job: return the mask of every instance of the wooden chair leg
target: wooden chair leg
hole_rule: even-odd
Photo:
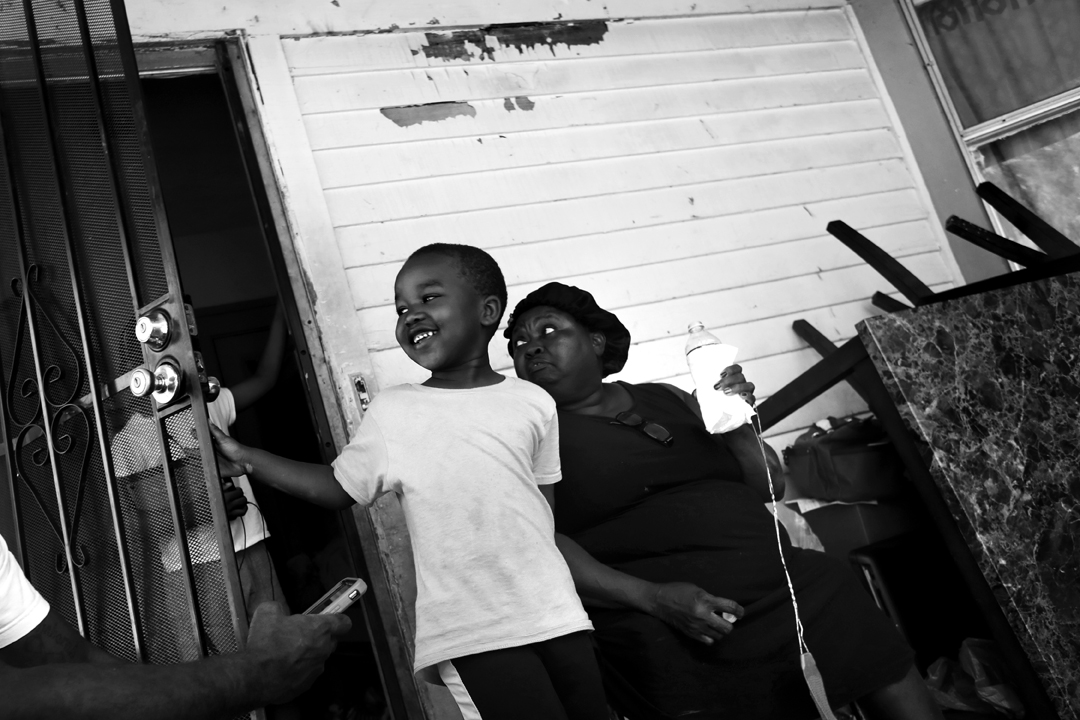
[[[827,231],[851,249],[876,270],[911,302],[916,306],[933,296],[933,292],[913,274],[895,259],[853,228],[841,221],[832,221],[826,227]]]
[[[848,341],[828,357],[820,361],[758,405],[757,410],[761,431],[767,430],[839,382],[852,374],[859,362],[870,360],[860,339],[856,337]]]
[[[949,217],[945,224],[945,230],[977,246],[994,253],[1006,259],[1026,267],[1042,264],[1050,260],[1049,256],[1043,253],[1021,245],[978,226],[954,215]]]
[[[794,322],[792,327],[796,334],[805,341],[824,358],[828,358],[838,350],[838,346],[829,339],[806,320],[799,319]],[[861,363],[845,380],[868,405],[870,401],[865,385],[867,372],[874,371]]]
[[[976,193],[989,204],[1050,257],[1055,258],[1066,257],[1080,253],[1080,248],[1070,239],[1058,231],[1032,211],[1007,194],[991,182],[984,182],[977,186]]]
[[[911,309],[911,307],[896,299],[879,291],[873,294],[871,301],[874,306],[887,312],[898,312]]]

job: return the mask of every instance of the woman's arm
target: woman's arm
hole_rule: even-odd
[[[717,441],[724,443],[733,454],[742,469],[745,483],[759,494],[763,501],[770,501],[769,483],[771,479],[774,494],[778,500],[783,496],[785,487],[782,472],[782,467],[772,448],[761,440],[752,424],[748,424],[713,438]],[[724,369],[716,388],[740,395],[752,405],[755,385],[747,381],[739,364]],[[701,412],[696,397],[673,385],[663,384],[674,393],[700,418]]]
[[[721,640],[733,629],[732,622],[743,615],[743,608],[733,601],[717,597],[690,583],[653,583],[621,572],[598,561],[575,541],[561,533],[555,533],[555,541],[569,568],[578,593],[585,605],[615,609],[628,608],[651,615],[675,627],[692,639],[708,644]],[[539,488],[554,511],[554,485],[544,485]]]
[[[653,615],[654,602],[660,586],[629,575],[601,563],[594,558],[575,541],[565,535],[555,533],[556,544],[570,568],[578,593],[585,604],[607,608],[628,608]]]
[[[774,494],[778,500],[783,496],[785,488],[779,462],[771,463],[767,460],[770,455],[775,456],[775,451],[760,439],[751,422],[736,429],[719,436],[718,440],[724,441],[739,463],[744,475],[744,482],[754,490],[766,502],[772,499],[768,486],[771,479]]]
[[[734,601],[714,596],[690,583],[654,583],[637,578],[600,563],[577,543],[565,535],[556,533],[556,543],[569,567],[577,589],[585,604],[599,607],[632,609],[649,614],[675,627],[689,637],[705,644],[710,644],[725,637],[733,628],[732,622],[724,617],[734,618],[743,617],[743,608]]]

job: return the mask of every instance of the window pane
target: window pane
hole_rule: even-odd
[[[1080,110],[982,147],[976,151],[986,179],[990,181],[1035,212],[1044,220],[1075,242],[1080,241]],[[1009,236],[1018,240],[1023,237],[1004,220]]]
[[[1076,0],[911,0],[964,128],[972,126],[1080,86],[1080,3]]]

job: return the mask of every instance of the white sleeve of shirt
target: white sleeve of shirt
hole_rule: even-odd
[[[559,449],[559,426],[557,413],[553,412],[546,425],[544,434],[541,438],[534,460],[534,475],[537,485],[554,484],[562,479]]]
[[[380,496],[392,490],[388,481],[388,455],[385,438],[371,407],[366,413],[355,436],[336,459],[332,463],[336,480],[349,495],[359,504],[363,506],[370,505]]]
[[[218,397],[213,401],[207,404],[208,414],[212,422],[220,428],[224,433],[229,434],[229,428],[236,420],[236,410],[234,397],[229,389],[224,387],[220,389]]]
[[[0,535],[0,648],[6,647],[23,638],[41,623],[49,612],[49,604],[30,583],[19,566],[14,555],[10,552],[4,539]]]

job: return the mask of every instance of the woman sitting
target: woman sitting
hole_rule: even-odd
[[[595,636],[603,657],[656,709],[670,717],[790,720],[817,716],[801,670],[794,612],[780,557],[781,544],[796,594],[806,642],[822,674],[830,704],[836,707],[856,700],[876,718],[942,718],[914,666],[911,650],[844,564],[819,552],[794,549],[783,531],[779,543],[767,502],[769,477],[761,446],[751,425],[715,437],[705,430],[693,396],[666,384],[603,383],[602,378],[624,367],[630,343],[630,333],[614,315],[600,308],[587,291],[552,282],[528,295],[514,310],[506,333],[518,376],[546,388],[558,404],[563,480],[556,485],[555,517],[558,542],[596,627]],[[753,386],[735,365],[727,369],[717,385],[752,398]]]

